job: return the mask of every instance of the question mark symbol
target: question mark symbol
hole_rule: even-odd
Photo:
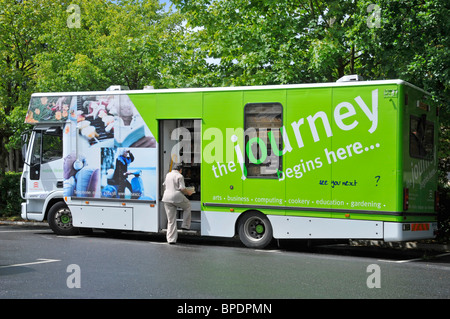
[[[379,176],[375,176],[376,180],[377,178],[376,184],[377,182],[376,186],[378,186],[378,183],[381,177]]]

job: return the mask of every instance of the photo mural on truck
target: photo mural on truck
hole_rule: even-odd
[[[148,200],[156,200],[156,183],[157,179],[156,166],[157,151],[155,139],[133,104],[127,95],[81,95],[83,96],[37,97],[32,99],[26,121],[27,123],[42,122],[58,122],[66,123],[63,130],[63,138],[68,141],[63,144],[64,195],[68,197],[113,198]]]

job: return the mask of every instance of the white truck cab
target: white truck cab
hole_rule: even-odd
[[[21,212],[21,217],[26,220],[42,221],[47,219],[52,229],[55,227],[61,228],[57,232],[74,232],[71,221],[71,214],[62,214],[61,209],[65,207],[63,196],[63,160],[62,156],[63,152],[62,141],[62,125],[50,124],[52,125],[38,125],[34,127],[29,137],[26,154],[24,154],[24,167],[21,179],[21,196],[26,201],[22,203]]]

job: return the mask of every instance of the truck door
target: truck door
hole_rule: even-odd
[[[200,230],[200,222],[201,218],[200,213],[201,208],[200,201],[200,197],[201,187],[200,183],[201,141],[201,120],[197,119],[170,119],[159,121],[159,146],[160,162],[159,172],[160,186],[164,182],[166,174],[170,171],[174,163],[183,163],[183,174],[186,187],[191,187],[195,189],[195,193],[187,198],[191,201],[192,210],[192,217],[191,230]],[[160,229],[166,228],[167,221],[164,208],[164,205],[160,205]],[[165,188],[161,186],[159,197],[161,199]],[[181,225],[181,210],[180,215],[176,218]]]
[[[24,178],[26,182],[27,213],[31,213],[42,214],[43,206],[48,195],[53,192],[58,190],[63,191],[63,171],[62,148],[62,132],[61,127],[48,127],[44,128],[36,128],[33,132],[28,157],[28,168],[24,170]]]

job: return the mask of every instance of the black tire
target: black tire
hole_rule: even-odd
[[[250,248],[256,248],[260,249],[264,248],[272,241],[273,237],[273,233],[271,224],[268,218],[264,214],[255,211],[251,211],[246,213],[240,218],[238,226],[238,231],[239,237],[242,243],[246,246]]]
[[[70,210],[64,202],[61,201],[54,204],[49,210],[47,219],[50,227],[56,235],[63,235],[67,236],[74,235],[78,234],[78,228],[74,227],[72,221],[72,216]]]

